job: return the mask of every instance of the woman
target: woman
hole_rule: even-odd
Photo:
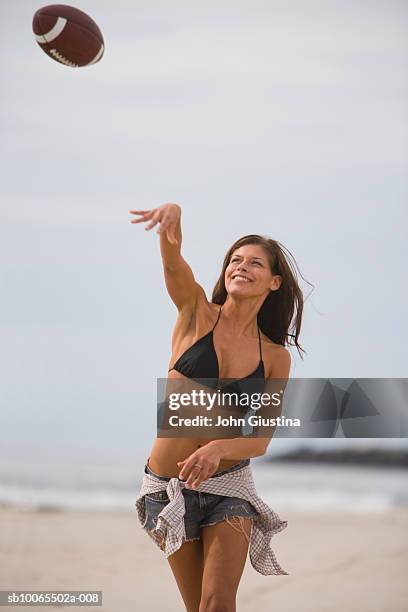
[[[271,536],[288,525],[257,496],[251,473],[250,458],[265,454],[270,438],[237,438],[228,439],[159,437],[155,441],[146,464],[142,487],[135,504],[140,522],[154,542],[165,552],[188,612],[235,611],[236,594],[249,550],[252,566],[262,574],[288,574],[279,565],[269,545]],[[149,222],[145,230],[150,230],[159,223],[160,245],[167,291],[179,311],[173,334],[168,378],[185,380],[199,378],[233,378],[242,383],[254,378],[264,380],[289,378],[290,354],[285,345],[291,344],[302,350],[298,343],[303,307],[303,298],[294,267],[278,242],[256,235],[243,237],[229,249],[210,303],[181,254],[181,208],[176,204],[165,204],[153,210],[131,210],[137,217],[131,223]]]

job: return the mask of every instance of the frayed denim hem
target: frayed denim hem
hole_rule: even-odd
[[[206,524],[201,526],[203,528],[215,525],[225,520],[232,528],[238,532],[243,533],[249,545],[253,526],[253,517],[231,516],[227,515],[221,518],[214,522]],[[249,534],[246,533],[244,526],[244,518],[249,518],[251,521],[251,526]],[[239,529],[236,524],[232,523],[231,519],[238,519]]]

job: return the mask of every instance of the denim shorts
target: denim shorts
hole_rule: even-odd
[[[186,541],[201,538],[201,528],[221,521],[228,517],[241,517],[254,518],[258,513],[250,502],[238,497],[225,496],[183,488],[182,493],[184,497],[186,512],[184,517]],[[149,531],[155,528],[159,514],[170,501],[167,492],[165,490],[144,495],[145,509],[145,521],[143,528]],[[249,464],[250,459],[244,459],[237,464],[214,474],[209,480],[237,470]],[[169,481],[170,477],[159,476],[151,470],[147,460],[144,471],[163,481]]]

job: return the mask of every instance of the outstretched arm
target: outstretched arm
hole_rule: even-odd
[[[160,222],[160,227],[157,231],[160,235],[160,246],[166,287],[171,298],[179,311],[187,308],[194,309],[196,304],[198,295],[200,291],[205,295],[204,290],[195,280],[192,270],[181,254],[182,233],[181,228],[181,207],[173,203],[167,203],[155,209],[149,210],[131,210],[130,213],[140,215],[140,219],[132,219],[132,223],[150,222],[144,229],[149,230]]]

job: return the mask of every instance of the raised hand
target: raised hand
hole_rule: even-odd
[[[145,230],[149,230],[156,226],[160,222],[160,226],[155,233],[159,234],[165,231],[168,241],[172,244],[177,244],[178,242],[176,236],[176,227],[181,215],[181,209],[179,205],[172,203],[166,203],[154,209],[148,210],[130,210],[129,212],[132,214],[140,215],[140,218],[132,219],[130,223],[135,223],[150,222],[145,228]]]

